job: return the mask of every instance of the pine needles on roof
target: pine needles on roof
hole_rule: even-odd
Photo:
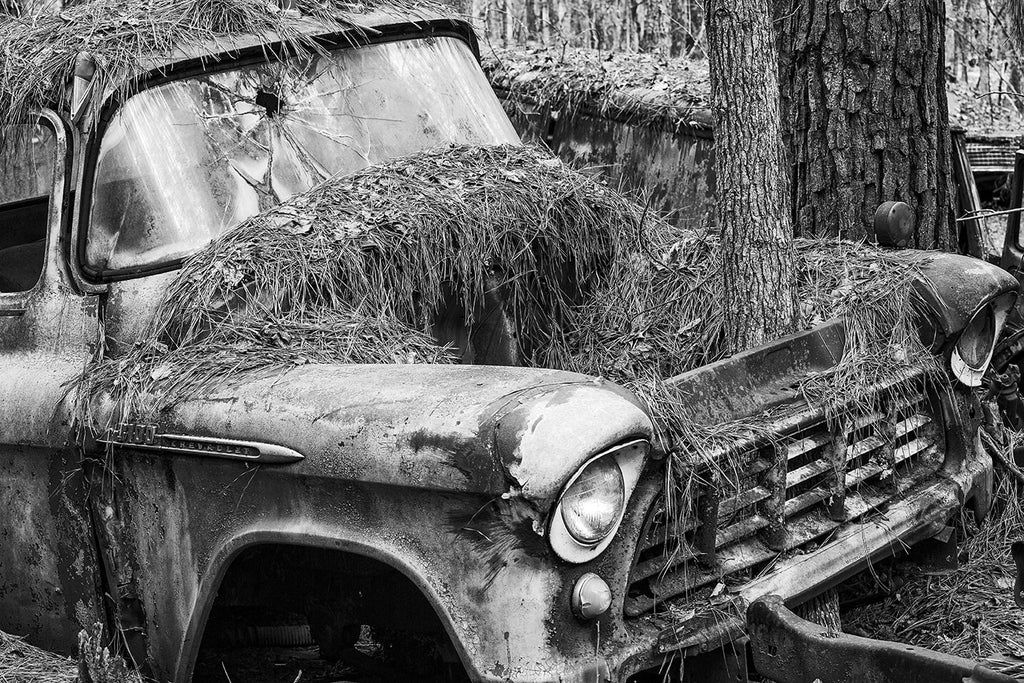
[[[493,85],[508,92],[509,100],[573,112],[580,111],[613,116],[626,120],[666,126],[670,130],[692,125],[710,127],[709,104],[710,85],[706,62],[660,58],[654,55],[605,53],[583,48],[492,48],[482,56],[482,65]]]
[[[19,120],[31,109],[64,103],[79,53],[91,53],[96,63],[93,91],[99,93],[131,87],[131,81],[153,66],[152,62],[176,53],[206,52],[203,46],[213,41],[247,33],[282,42],[289,51],[302,52],[322,50],[307,35],[313,25],[321,31],[360,28],[360,18],[372,10],[402,12],[421,17],[427,11],[455,17],[451,11],[430,3],[407,0],[298,0],[297,6],[301,13],[284,12],[265,0],[93,0],[69,6],[58,13],[43,11],[0,16],[0,116],[5,120]],[[90,114],[94,121],[101,98],[93,97]]]

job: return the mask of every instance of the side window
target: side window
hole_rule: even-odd
[[[50,205],[54,184],[54,168],[56,152],[55,136],[49,127],[41,123],[5,126],[0,132],[0,293],[24,292],[33,288],[42,273],[45,260],[45,246]]]

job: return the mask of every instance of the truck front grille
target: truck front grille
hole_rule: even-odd
[[[857,519],[934,473],[942,463],[941,431],[924,388],[909,391],[905,388],[884,399],[878,411],[830,425],[823,419],[728,459],[733,466],[715,476],[708,470],[693,477],[685,509],[674,515],[666,514],[664,496],[657,497],[646,518],[630,576],[624,611],[626,617],[635,617],[656,609],[661,602],[676,597],[697,597],[701,591],[709,591],[720,581],[732,586],[771,572],[771,565],[778,557],[805,551],[828,542],[827,534],[844,522]]]

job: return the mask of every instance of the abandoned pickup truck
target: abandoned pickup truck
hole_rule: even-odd
[[[947,391],[911,373],[896,386],[876,386],[875,411],[836,421],[800,398],[799,378],[831,368],[842,354],[846,330],[839,320],[672,378],[712,424],[773,411],[769,430],[727,446],[742,467],[741,491],[725,494],[713,477],[699,479],[692,510],[675,526],[664,496],[666,454],[650,415],[636,398],[606,380],[544,368],[463,364],[299,365],[274,376],[246,378],[177,403],[150,423],[115,423],[101,433],[85,434],[73,413],[73,387],[95,358],[133,346],[185,259],[219,233],[313,183],[316,170],[342,174],[444,143],[515,146],[519,140],[477,64],[477,45],[469,25],[447,17],[375,11],[347,29],[297,17],[291,26],[318,49],[299,71],[306,83],[286,92],[263,86],[293,55],[280,35],[243,35],[154,53],[131,87],[93,79],[95,64],[81,54],[65,95],[20,123],[5,123],[0,208],[0,628],[55,651],[74,652],[79,630],[100,621],[116,636],[126,656],[158,681],[190,681],[201,649],[223,636],[233,606],[302,614],[325,656],[338,656],[369,626],[377,635],[417,633],[395,645],[408,658],[414,642],[432,642],[420,673],[447,662],[472,681],[624,680],[673,661],[711,676],[724,646],[744,639],[744,606],[769,593],[797,605],[899,548],[939,534],[965,505],[982,518],[990,504],[991,462],[980,446],[977,386],[1018,286],[1011,277],[984,262],[938,255],[924,265],[936,306],[922,327],[951,380]],[[261,120],[282,116],[276,139],[237,153],[240,141],[226,125],[220,137],[199,134],[258,106]],[[206,175],[211,155],[230,159],[234,183]],[[304,116],[283,116],[301,95]]]

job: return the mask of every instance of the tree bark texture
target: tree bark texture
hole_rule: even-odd
[[[709,0],[706,7],[715,145],[715,166],[718,197],[714,214],[720,231],[725,295],[725,342],[731,353],[752,347],[794,331],[797,313],[794,282],[795,259],[781,133],[777,55],[769,0]]]
[[[857,239],[868,236],[875,209],[884,201],[905,201],[917,212],[915,247],[947,249],[956,245],[952,208],[950,142],[944,70],[945,0],[776,0],[779,37],[781,98],[785,140],[789,155],[795,233],[803,236],[826,235]]]

